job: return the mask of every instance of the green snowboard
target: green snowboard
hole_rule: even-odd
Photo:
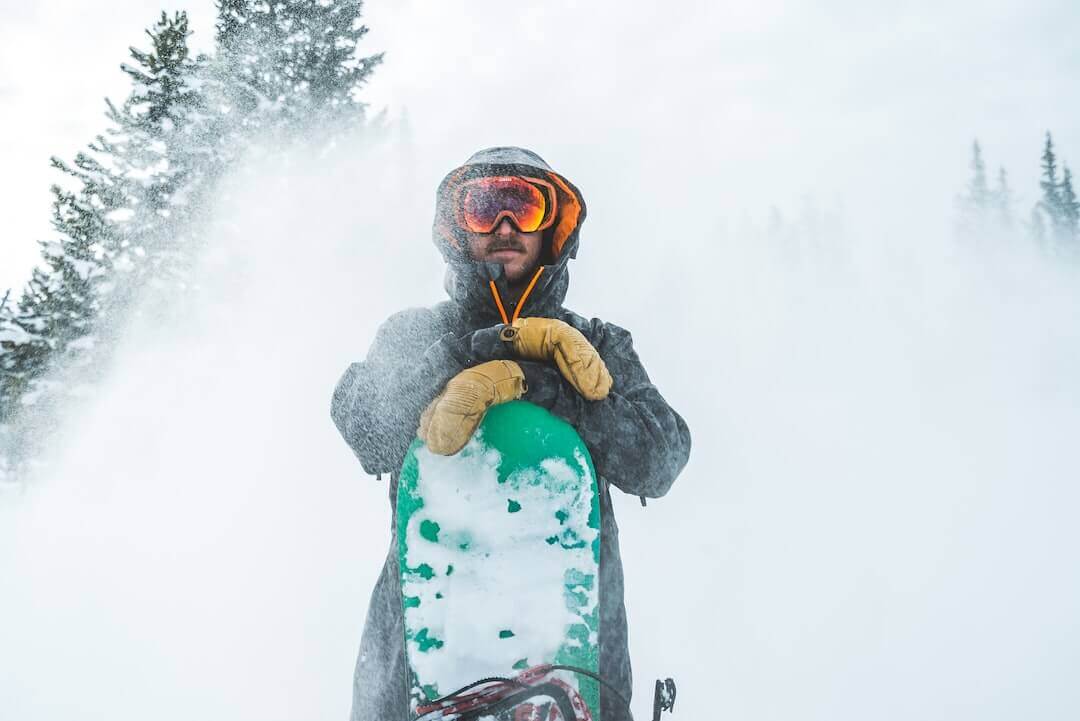
[[[599,589],[600,511],[596,476],[588,450],[572,426],[532,403],[516,401],[491,407],[468,445],[452,457],[433,454],[417,439],[406,455],[399,481],[397,531],[401,576],[406,652],[412,709],[484,677],[510,677],[529,667],[547,663],[571,665],[597,672],[599,653]],[[594,680],[561,670],[558,676],[579,691],[599,721],[598,688]]]

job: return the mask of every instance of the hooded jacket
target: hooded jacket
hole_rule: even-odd
[[[602,356],[614,380],[611,392],[603,401],[585,401],[551,364],[518,360],[528,384],[524,399],[542,406],[574,426],[589,449],[599,479],[601,512],[600,591],[600,673],[629,699],[632,684],[623,593],[623,573],[609,487],[645,498],[664,496],[688,460],[691,438],[686,424],[654,387],[633,348],[630,332],[598,318],[587,319],[562,306],[569,284],[568,261],[576,256],[586,207],[580,191],[533,152],[512,146],[481,150],[444,178],[438,191],[432,239],[448,264],[444,285],[450,299],[430,308],[411,308],[392,315],[378,330],[365,361],[350,364],[334,391],[330,416],[368,474],[390,474],[389,494],[395,522],[398,474],[417,429],[422,411],[456,374],[470,366],[496,359],[516,359],[498,336],[503,321],[489,286],[494,281],[509,316],[518,302],[509,292],[501,265],[478,262],[469,257],[466,240],[454,220],[457,184],[482,175],[518,175],[546,179],[556,188],[556,220],[544,233],[541,263],[546,267],[519,312],[521,317],[559,318],[581,331]],[[355,673],[352,721],[406,720],[408,696],[398,564],[392,524],[389,554],[372,596]],[[602,721],[619,721],[625,717],[614,699],[601,695]]]

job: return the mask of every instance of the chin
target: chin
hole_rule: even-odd
[[[512,270],[504,266],[504,273],[507,280],[512,283],[517,283],[524,279],[525,273],[522,269]]]

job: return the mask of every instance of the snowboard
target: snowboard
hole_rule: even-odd
[[[412,719],[420,707],[483,678],[515,676],[525,669],[544,664],[570,665],[598,673],[600,513],[597,479],[589,452],[573,427],[540,407],[521,400],[491,407],[466,447],[450,457],[434,454],[418,439],[411,444],[398,479],[397,536]],[[556,671],[557,678],[577,690],[588,706],[594,721],[599,720],[599,689],[594,679],[568,671]]]

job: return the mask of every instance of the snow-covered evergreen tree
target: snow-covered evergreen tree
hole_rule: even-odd
[[[108,272],[104,249],[115,237],[106,215],[115,208],[116,192],[110,175],[94,160],[80,153],[72,169],[53,159],[54,163],[82,182],[82,187],[73,193],[54,185],[53,226],[59,238],[41,243],[43,266],[35,268],[0,341],[4,351],[0,359],[0,422],[7,427],[5,437],[9,444],[4,453],[15,465],[32,456],[43,433],[52,426],[50,419],[56,408],[74,391],[52,376],[60,368],[79,366],[82,354],[93,348],[97,340],[94,333],[99,320],[101,286]]]
[[[11,291],[9,288],[0,299],[0,484],[11,479],[11,460],[10,455],[12,428],[7,418],[8,410],[14,407],[11,399],[5,396],[7,389],[6,380],[8,376],[6,368],[14,360],[9,354],[10,350],[21,342],[25,334],[15,323],[15,315],[11,298]]]
[[[188,45],[189,29],[187,16],[182,12],[170,17],[163,12],[157,24],[146,32],[152,43],[149,52],[131,48],[132,64],[121,65],[124,72],[130,76],[134,89],[120,108],[110,103],[108,115],[114,126],[107,133],[117,174],[127,192],[128,206],[116,219],[124,228],[121,245],[114,249],[116,274],[108,312],[122,317],[149,283],[168,286],[181,293],[191,285],[189,264],[194,254],[208,198],[225,166],[226,154],[220,144],[226,117],[210,108],[202,91],[207,58],[192,58]]]
[[[230,104],[240,137],[270,136],[275,137],[317,130],[329,135],[363,123],[365,106],[358,93],[383,55],[360,56],[357,48],[369,29],[360,22],[363,0],[218,0],[216,78],[225,101]]]
[[[187,18],[181,13],[170,18],[164,15],[148,33],[153,45],[149,53],[131,48],[134,65],[122,67],[134,80],[134,90],[120,108],[109,102],[107,116],[113,124],[70,164],[54,158],[53,166],[64,173],[73,190],[54,186],[53,226],[58,238],[42,244],[43,265],[36,268],[0,338],[0,422],[6,426],[7,454],[16,465],[34,456],[53,428],[64,406],[83,390],[82,385],[103,370],[135,296],[149,278],[165,276],[179,267],[175,248],[189,219],[184,217],[192,191],[192,176],[202,164],[187,158],[200,143],[172,136],[200,127],[189,114],[198,114],[196,65],[189,60]]]

